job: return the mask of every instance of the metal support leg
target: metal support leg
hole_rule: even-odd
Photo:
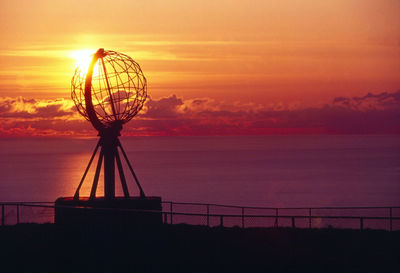
[[[78,200],[79,198],[79,192],[82,185],[84,181],[89,170],[93,160],[97,152],[100,145],[100,140],[99,140],[92,155],[90,159],[87,167],[85,171],[77,189],[74,195],[74,200]]]
[[[135,173],[125,152],[119,140],[118,141],[118,145],[123,155],[134,178],[139,189],[140,193],[140,197],[144,198],[145,196],[144,192]]]
[[[118,149],[116,152],[116,160],[118,169],[121,182],[125,198],[129,198],[129,191],[127,185],[126,180],[123,169],[119,154]]]
[[[99,177],[100,175],[101,167],[103,159],[103,152],[101,149],[100,153],[96,169],[96,173],[95,174],[91,191],[90,195],[90,199],[94,199],[96,197],[96,193]]]
[[[104,164],[104,198],[108,200],[113,199],[115,196],[115,156],[117,149],[117,147],[113,142],[114,139],[110,138],[112,139],[107,139],[107,144],[103,145],[102,148]]]

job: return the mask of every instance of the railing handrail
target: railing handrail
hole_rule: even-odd
[[[191,205],[206,206],[223,207],[227,208],[254,209],[277,210],[275,209],[282,210],[291,210],[324,209],[388,209],[393,208],[391,209],[396,209],[400,208],[400,206],[336,206],[306,207],[273,207],[251,206],[227,205],[223,204],[211,203],[189,202],[162,201],[161,203],[176,205]],[[0,205],[14,205],[35,204],[54,204],[54,202],[46,201],[31,201],[25,202],[8,201],[4,202],[0,202]]]
[[[187,202],[162,201],[162,203],[168,204],[185,205],[190,205],[211,206],[219,207],[234,208],[255,209],[263,209],[274,210],[278,209],[280,210],[309,209],[389,209],[400,208],[400,206],[337,206],[333,207],[333,206],[311,207],[268,207],[250,206],[228,205],[212,203],[207,203]]]

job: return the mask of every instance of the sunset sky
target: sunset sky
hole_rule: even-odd
[[[210,1],[156,0],[136,1],[36,0],[1,0],[0,5],[0,136],[77,136],[93,134],[93,130],[87,122],[77,115],[70,97],[70,83],[77,60],[82,54],[96,51],[100,47],[128,54],[140,64],[148,80],[149,101],[143,112],[125,131],[132,135],[262,134],[279,133],[400,133],[400,0],[270,0],[260,1],[218,0]]]

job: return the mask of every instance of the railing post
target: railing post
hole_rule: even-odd
[[[311,212],[311,208],[309,208],[309,227],[311,230],[312,226],[312,217],[311,219],[312,213]]]
[[[390,232],[392,232],[392,207],[390,207]]]
[[[278,226],[278,208],[275,209],[276,215],[274,226],[277,228]]]
[[[207,213],[207,226],[209,227],[210,226],[209,217],[209,204],[206,205]]]
[[[220,215],[220,227],[223,227],[223,215]]]
[[[164,214],[164,224],[167,224],[167,215],[168,215],[166,211]]]
[[[19,224],[20,220],[19,206],[19,204],[17,204],[17,224]]]
[[[295,217],[293,216],[291,217],[292,221],[292,228],[295,228]]]
[[[244,216],[245,212],[244,214],[245,211],[245,208],[243,207],[241,208],[242,212],[242,228],[245,228],[245,221]]]
[[[363,230],[363,222],[364,218],[362,217],[360,217],[360,230]]]
[[[173,204],[174,203],[170,202],[170,223],[172,226],[173,222]]]
[[[3,204],[1,206],[2,216],[2,220],[1,223],[3,227],[5,223],[5,205]]]

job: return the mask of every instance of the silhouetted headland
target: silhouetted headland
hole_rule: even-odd
[[[100,226],[68,228],[52,224],[21,224],[13,226],[0,226],[0,256],[2,260],[0,267],[0,272],[181,272],[353,272],[396,272],[400,266],[400,232],[396,231],[333,229],[248,228],[244,229],[182,225],[159,225],[152,228],[146,227],[128,228],[119,226]]]

